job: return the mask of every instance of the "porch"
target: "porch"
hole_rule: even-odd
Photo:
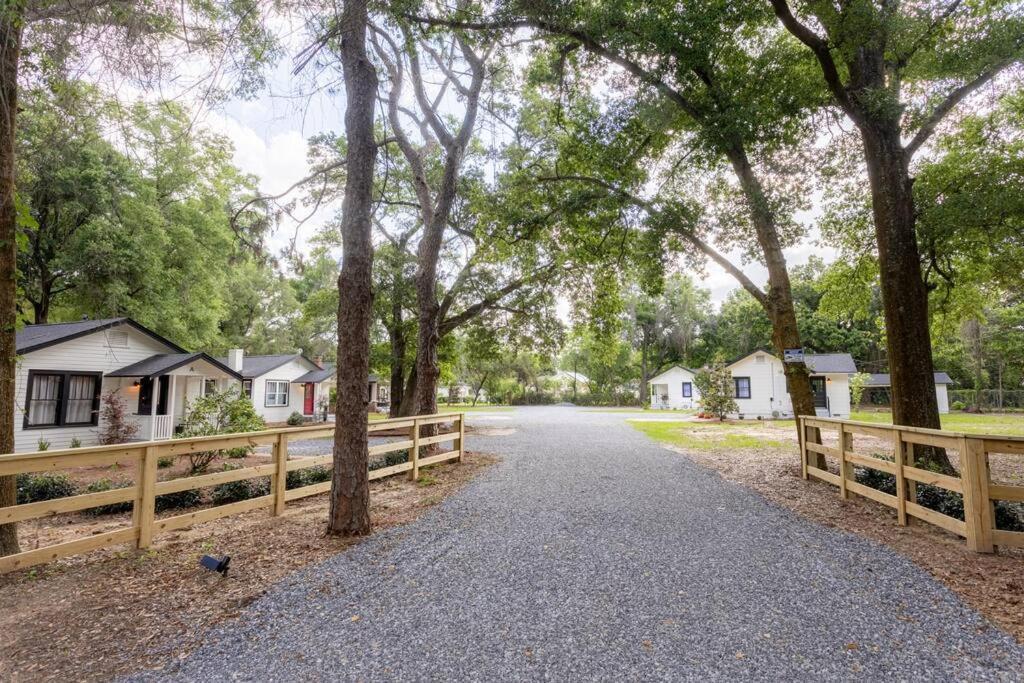
[[[171,438],[184,419],[187,405],[198,397],[240,386],[241,376],[205,353],[158,354],[107,374],[107,378],[118,383],[117,387],[126,401],[133,420],[139,425],[137,438],[143,440],[162,440]]]

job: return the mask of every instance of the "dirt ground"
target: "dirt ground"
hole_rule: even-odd
[[[667,446],[717,471],[727,479],[754,489],[770,501],[794,511],[824,525],[855,533],[886,545],[914,561],[994,623],[1024,643],[1024,549],[1004,549],[993,555],[975,553],[968,550],[962,539],[930,524],[916,521],[905,527],[898,526],[894,510],[852,494],[849,500],[840,499],[837,489],[823,482],[805,481],[800,476],[799,457],[794,448],[766,448],[737,451],[698,450]],[[1019,460],[1012,469],[1003,462],[1005,480],[1017,480]]]
[[[153,548],[144,552],[120,547],[92,552],[0,577],[0,680],[12,682],[50,680],[105,680],[145,668],[156,668],[193,650],[212,625],[233,617],[285,575],[338,552],[357,541],[324,536],[328,500],[326,494],[289,503],[283,516],[271,517],[263,510],[225,518],[156,538]],[[457,490],[497,460],[493,456],[467,452],[462,464],[442,464],[420,470],[426,475],[416,484],[401,475],[371,482],[371,517],[376,530],[409,522]],[[197,566],[203,555],[231,555],[231,567],[226,578]],[[120,522],[93,518],[96,529]],[[52,527],[43,536],[57,535]]]

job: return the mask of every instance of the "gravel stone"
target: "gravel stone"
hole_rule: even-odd
[[[628,415],[551,407],[519,409],[501,424],[517,431],[501,437],[469,437],[469,449],[500,454],[504,460],[412,524],[379,533],[345,552],[293,574],[243,611],[239,619],[219,625],[197,651],[162,672],[139,673],[136,679],[196,681],[405,680],[933,680],[1010,681],[1024,678],[1024,649],[905,558],[875,543],[812,523],[654,443],[625,423]]]

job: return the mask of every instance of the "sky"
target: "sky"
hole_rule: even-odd
[[[218,108],[200,111],[198,122],[208,128],[227,136],[235,146],[234,161],[240,169],[257,177],[260,191],[267,194],[280,193],[310,173],[307,140],[315,134],[334,131],[341,132],[343,127],[344,94],[324,92],[302,97],[294,95],[296,77],[291,74],[292,59],[285,57],[268,76],[268,88],[253,100],[230,100]],[[298,249],[305,251],[312,235],[340,209],[337,203],[324,205],[298,228],[295,221],[285,218],[269,240],[271,249],[277,251],[286,247],[293,235],[297,235]],[[796,219],[810,226],[811,238],[785,252],[790,267],[805,263],[813,254],[829,262],[836,258],[835,249],[818,243],[814,226],[821,209],[813,207],[796,215]],[[717,307],[739,284],[718,265],[708,264],[703,275],[693,271],[694,278],[711,293],[712,301]],[[743,269],[759,285],[767,281],[767,271],[759,264],[748,264]],[[293,41],[286,49],[293,55],[301,46]],[[688,271],[687,264],[681,261],[678,266],[683,273]],[[562,302],[560,312],[567,313],[568,303]],[[730,254],[735,262],[739,262],[738,254]],[[299,209],[298,215],[306,215]]]

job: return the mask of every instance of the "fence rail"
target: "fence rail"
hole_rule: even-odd
[[[831,418],[800,416],[800,445],[803,479],[812,477],[837,486],[842,499],[854,493],[896,509],[898,525],[905,526],[913,518],[923,520],[965,538],[969,549],[990,554],[999,546],[1024,547],[1024,532],[996,529],[994,504],[998,500],[1024,502],[1024,486],[998,484],[992,481],[989,462],[990,454],[1024,455],[1024,437],[981,435],[901,426],[883,425]],[[960,494],[963,500],[964,520],[959,519],[921,505],[918,498],[917,484],[924,484]],[[921,445],[956,451],[959,462],[959,476],[952,476],[917,467],[915,451]],[[855,480],[855,466],[888,473],[895,478],[895,495],[868,486]],[[854,434],[880,440],[887,445],[892,460],[872,454],[854,452]],[[817,467],[812,460],[812,453],[833,459],[838,473]],[[821,435],[829,430],[836,430],[836,446],[825,445]]]
[[[118,503],[132,502],[132,518],[130,526],[0,558],[0,573],[5,573],[115,544],[132,543],[139,548],[149,548],[155,536],[226,516],[264,508],[276,515],[283,514],[287,502],[330,491],[331,481],[290,489],[286,488],[287,472],[333,465],[333,457],[329,455],[288,459],[288,444],[291,439],[314,439],[334,436],[334,426],[316,426],[272,429],[257,432],[17,454],[0,455],[0,476],[112,465],[116,462],[135,460],[138,465],[135,481],[128,487],[0,508],[0,523],[18,522]],[[422,467],[451,460],[461,461],[464,453],[465,427],[463,412],[372,421],[368,425],[369,434],[406,430],[407,438],[369,447],[370,457],[408,450],[408,461],[369,471],[369,479],[373,480],[408,472],[411,479],[416,480]],[[272,445],[271,463],[157,482],[157,461],[168,456],[182,456],[201,451],[254,447],[260,445]],[[270,478],[270,494],[159,519],[156,515],[156,496],[266,476]],[[421,426],[452,423],[453,431],[426,437],[421,436]],[[449,450],[421,457],[420,449],[449,441],[453,443]]]

